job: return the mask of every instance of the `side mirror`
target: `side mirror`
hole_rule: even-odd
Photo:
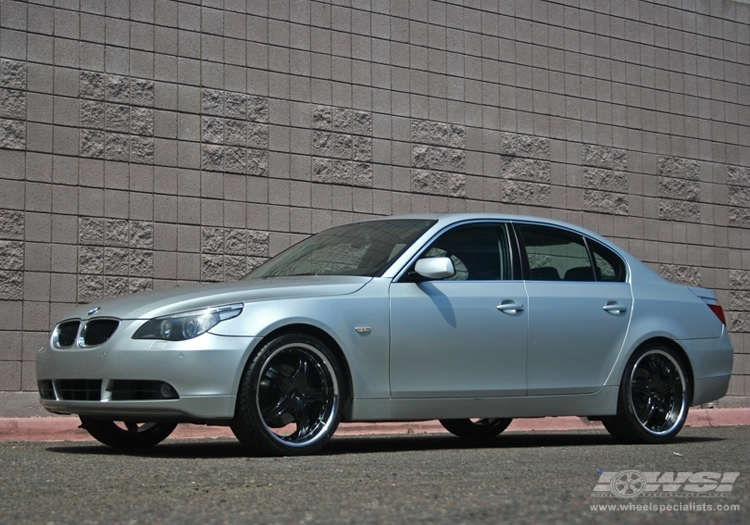
[[[418,260],[415,265],[415,272],[424,278],[431,280],[437,280],[449,277],[455,275],[455,268],[450,258],[446,257],[435,257],[433,258],[423,258]]]

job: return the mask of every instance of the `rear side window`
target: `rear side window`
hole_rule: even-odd
[[[558,228],[538,225],[520,224],[517,229],[522,251],[522,261],[525,279],[541,281],[598,281],[625,282],[625,265],[621,258],[603,245],[572,232]]]
[[[596,268],[598,280],[612,282],[625,282],[626,278],[626,267],[624,261],[616,254],[609,249],[597,242],[587,238],[587,243],[592,253],[594,263]]]

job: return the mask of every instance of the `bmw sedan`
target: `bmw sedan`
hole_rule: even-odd
[[[252,454],[294,455],[315,453],[329,441],[340,422],[438,420],[453,434],[467,439],[489,439],[501,433],[514,418],[575,415],[599,420],[619,442],[666,443],[680,432],[690,407],[725,396],[734,358],[721,305],[711,290],[669,283],[627,252],[594,233],[566,223],[524,216],[480,214],[443,214],[379,218],[336,227],[310,237],[273,258],[238,281],[121,296],[72,310],[56,324],[47,344],[38,351],[36,368],[41,405],[52,413],[80,415],[82,427],[103,444],[125,448],[147,447],[163,441],[180,422],[228,426]]]

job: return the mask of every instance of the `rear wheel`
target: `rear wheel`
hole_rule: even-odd
[[[266,344],[251,360],[241,381],[236,411],[231,427],[237,438],[252,451],[267,455],[302,455],[316,452],[330,440],[339,423],[342,387],[341,371],[334,355],[321,341],[304,334],[288,334],[279,337]]]
[[[112,447],[124,449],[137,449],[151,447],[161,442],[169,436],[176,427],[177,423],[160,423],[152,422],[138,423],[96,419],[81,416],[81,425],[89,434],[102,443]]]
[[[497,436],[505,430],[510,424],[512,420],[511,418],[482,418],[480,419],[443,419],[439,420],[442,426],[451,433],[462,438],[477,439],[489,439]]]
[[[680,431],[687,417],[692,390],[689,378],[681,359],[671,348],[662,344],[651,344],[640,349],[630,359],[624,373],[619,392],[617,415],[601,418],[605,428],[619,441],[629,443],[663,443],[672,440]]]

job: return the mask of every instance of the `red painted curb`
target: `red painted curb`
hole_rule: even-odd
[[[0,418],[0,441],[84,441],[93,439],[86,431],[79,428],[80,423],[77,417],[47,417],[45,418]],[[336,433],[336,436],[446,433],[438,421],[420,422],[372,423],[342,423]],[[507,431],[558,431],[596,429],[602,429],[601,423],[575,417],[545,417],[547,418],[515,419],[509,427]],[[731,426],[750,425],[750,408],[729,408],[725,409],[694,409],[690,411],[686,424],[687,427]],[[170,438],[208,438],[233,437],[231,430],[227,427],[183,424],[176,429]]]

